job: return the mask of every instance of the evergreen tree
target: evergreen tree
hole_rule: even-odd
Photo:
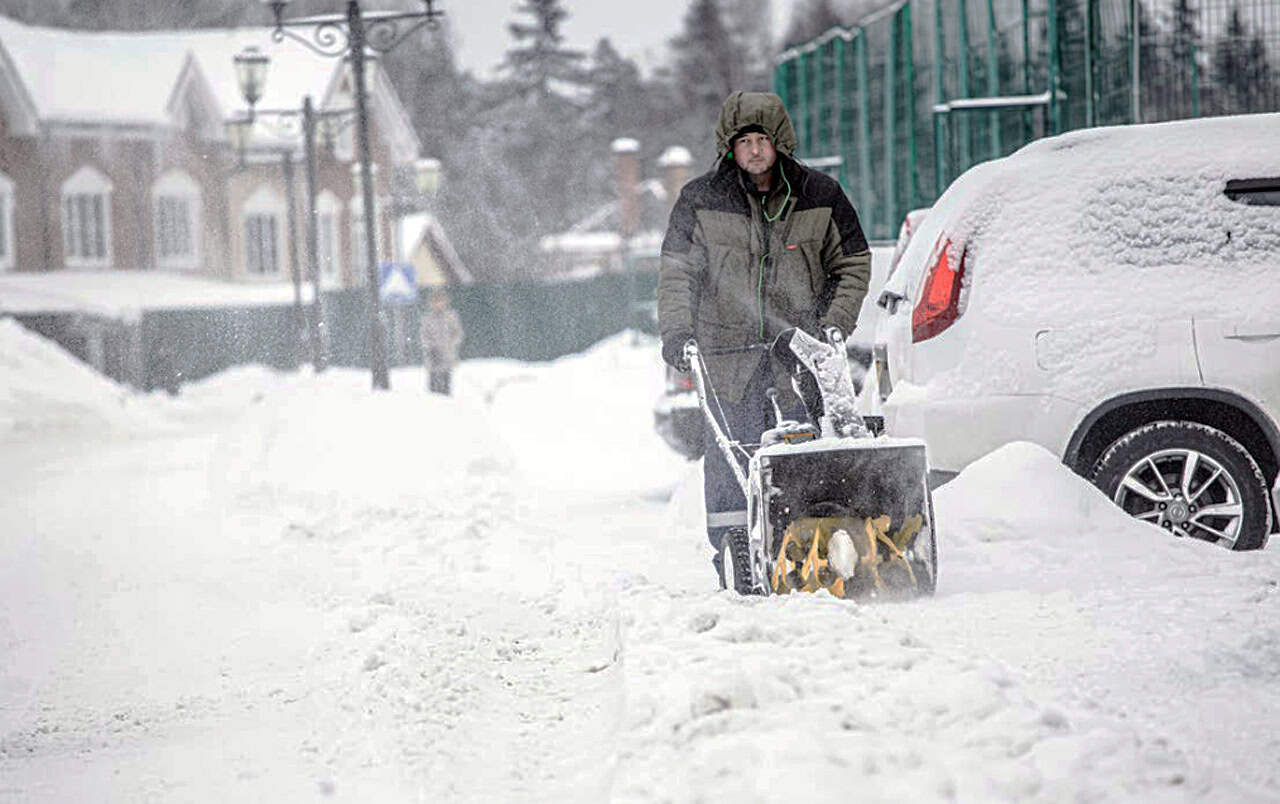
[[[1228,24],[1216,44],[1213,60],[1218,94],[1217,111],[1228,113],[1243,113],[1263,110],[1271,82],[1270,68],[1266,46],[1259,35],[1250,36],[1248,28],[1240,13],[1239,6],[1234,6]]]
[[[801,44],[815,38],[831,28],[843,25],[844,22],[831,0],[805,0],[793,10],[784,40],[784,47]]]
[[[517,44],[506,53],[503,69],[509,83],[522,95],[533,93],[545,98],[557,92],[553,82],[561,84],[560,90],[583,84],[585,79],[583,63],[586,55],[581,51],[564,47],[561,27],[568,15],[560,0],[523,0],[515,8],[516,13],[532,18],[508,23],[508,29]]]
[[[770,0],[722,0],[726,27],[741,64],[740,89],[752,91],[765,91],[770,89],[774,54],[772,16]]]
[[[682,31],[670,42],[675,61],[671,78],[680,93],[690,116],[703,122],[698,128],[706,133],[698,139],[710,143],[721,104],[730,93],[741,88],[744,70],[742,53],[736,49],[724,21],[720,4],[715,0],[693,0],[683,20]]]
[[[593,53],[587,76],[590,93],[588,106],[590,118],[601,137],[635,136],[645,124],[646,106],[646,92],[639,68],[634,62],[621,56],[608,38],[601,38]]]

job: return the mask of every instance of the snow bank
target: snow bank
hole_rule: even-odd
[[[1029,442],[1011,442],[969,465],[957,478],[935,491],[934,500],[939,529],[940,594],[1015,589],[1040,592],[1066,588],[1083,590],[1114,583],[1168,583],[1184,575],[1203,575],[1210,565],[1232,565],[1233,557],[1221,548],[1193,539],[1177,539],[1154,526],[1129,517],[1089,482],[1075,474],[1044,448]]]
[[[0,317],[0,435],[58,430],[99,431],[144,427],[149,419],[138,410],[143,401],[127,389],[116,384],[51,341],[29,331],[10,317]]]
[[[583,494],[635,494],[666,497],[686,462],[666,446],[653,428],[653,404],[664,388],[664,373],[656,339],[632,331],[607,338],[584,352],[544,364],[527,364],[513,372],[508,365],[463,365],[459,382],[476,382],[481,372],[491,373],[486,394],[499,434],[511,447],[529,481],[539,487]]]
[[[334,368],[317,377],[308,371],[283,373],[249,365],[189,386],[184,395],[190,404],[208,409],[239,409],[241,421],[220,441],[214,474],[241,494],[267,494],[330,506],[342,501],[372,507],[401,504],[447,511],[476,477],[505,473],[510,459],[483,413],[456,399],[429,394],[403,374],[390,392],[371,392],[367,371]]]

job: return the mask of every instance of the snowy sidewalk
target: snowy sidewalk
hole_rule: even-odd
[[[554,364],[474,363],[461,367],[455,401],[426,397],[419,372],[396,373],[391,394],[370,394],[363,372],[281,375],[252,367],[218,376],[171,399],[127,397],[20,334],[0,327],[0,380],[21,392],[0,398],[0,422],[7,422],[0,476],[0,800],[549,801],[615,802],[825,800],[910,801],[1270,801],[1280,797],[1277,672],[1280,661],[1280,553],[1234,554],[1165,536],[1127,518],[1045,452],[1018,444],[987,457],[937,494],[941,583],[936,599],[869,607],[818,595],[748,600],[715,590],[701,527],[700,476],[653,435],[648,411],[662,384],[654,343],[622,336]],[[38,376],[58,376],[60,393],[47,399]]]

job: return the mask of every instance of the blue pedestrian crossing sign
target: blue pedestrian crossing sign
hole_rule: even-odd
[[[408,305],[416,303],[418,292],[415,267],[411,263],[393,262],[385,262],[380,264],[380,283],[379,288],[381,300],[389,304]]]

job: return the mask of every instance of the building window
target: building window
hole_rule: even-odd
[[[65,262],[68,267],[108,267],[111,263],[111,223],[110,206],[112,185],[105,175],[91,167],[84,166],[63,183],[61,195]]]
[[[0,270],[8,270],[14,268],[14,252],[15,248],[14,229],[14,186],[12,181],[0,172]]]
[[[252,213],[245,216],[246,270],[253,275],[273,275],[279,272],[278,253],[278,219],[275,215],[267,213]]]
[[[272,186],[264,184],[245,200],[241,211],[242,231],[244,240],[243,261],[243,270],[246,275],[257,278],[276,278],[282,273],[281,262],[284,247],[282,222],[285,218],[285,197]]]
[[[200,196],[199,186],[187,175],[178,171],[171,171],[162,175],[154,187],[155,205],[155,228],[157,261],[160,267],[189,269],[198,267]]]

